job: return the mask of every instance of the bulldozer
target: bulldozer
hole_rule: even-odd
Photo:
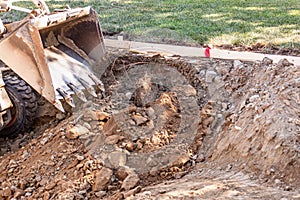
[[[13,5],[16,3],[12,0],[2,0],[0,3],[0,12],[7,12],[11,10],[15,10],[28,13],[24,19],[4,24],[0,18],[0,132],[0,136],[9,137],[14,137],[31,125],[34,120],[39,107],[37,102],[39,98],[43,98],[55,107],[58,111],[65,112],[64,104],[74,107],[74,98],[84,102],[87,100],[86,95],[100,97],[104,92],[104,87],[102,82],[93,72],[92,67],[102,58],[105,53],[104,41],[97,13],[91,7],[75,8],[66,7],[65,9],[50,11],[44,0],[31,0],[35,9],[29,9]]]

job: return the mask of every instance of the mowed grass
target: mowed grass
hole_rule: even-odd
[[[146,41],[173,42],[183,42],[191,44],[231,44],[239,46],[246,46],[253,45],[257,43],[286,47],[300,47],[300,4],[299,0],[117,0],[113,1],[103,0],[76,0],[70,1],[52,0],[47,1],[51,9],[60,8],[68,4],[72,7],[77,7],[90,5],[98,12],[100,21],[103,29],[108,32],[122,32],[131,39]],[[25,3],[19,1],[19,5]]]

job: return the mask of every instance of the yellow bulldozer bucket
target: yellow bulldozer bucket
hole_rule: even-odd
[[[104,90],[102,83],[91,71],[91,66],[102,58],[105,52],[103,36],[97,14],[93,9],[89,7],[84,8],[70,9],[45,15],[39,17],[27,18],[19,22],[15,22],[6,26],[8,30],[8,34],[0,41],[0,51],[1,49],[0,59],[40,94],[59,109],[64,111],[60,100],[64,99],[69,105],[74,106],[72,95],[77,95],[82,101],[86,100],[83,90],[87,90],[91,95],[96,96],[96,94],[93,86],[97,85],[102,90]]]

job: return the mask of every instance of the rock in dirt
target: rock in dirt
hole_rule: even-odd
[[[239,60],[234,60],[233,62],[233,66],[236,67],[242,66],[244,64]]]
[[[148,119],[142,116],[138,115],[134,115],[133,118],[132,116],[133,120],[137,123],[135,124],[139,126],[147,122],[148,120]]]
[[[79,125],[77,125],[67,130],[65,136],[67,137],[65,138],[72,139],[77,139],[79,136],[84,135],[89,133],[89,131],[86,127]]]
[[[99,192],[95,192],[95,196],[101,199],[103,197],[106,195],[106,191],[97,191]]]
[[[208,83],[212,83],[214,78],[218,75],[217,74],[215,71],[207,71],[206,74],[206,82]]]
[[[105,144],[115,144],[124,139],[126,137],[119,135],[113,135],[106,137],[105,142]]]
[[[111,180],[111,178],[113,174],[112,170],[111,170],[107,168],[103,167],[102,169],[95,174],[95,182],[92,188],[94,192],[97,192],[102,191],[106,189]]]
[[[123,181],[127,176],[134,173],[134,171],[130,168],[126,166],[122,166],[118,168],[116,172],[116,174],[115,174],[118,179]]]
[[[135,187],[138,183],[140,179],[139,178],[137,174],[133,173],[129,175],[124,179],[124,180],[122,184],[121,189],[125,190],[126,191],[127,191]]]
[[[97,119],[98,121],[102,121],[106,120],[110,118],[110,115],[108,113],[104,112],[97,111],[99,112],[96,112]]]
[[[108,156],[109,163],[113,166],[112,167],[116,169],[117,168],[121,166],[123,166],[127,163],[126,162],[127,157],[125,153],[120,151],[117,151],[110,153]]]
[[[0,192],[0,196],[5,197],[10,197],[12,194],[12,192],[10,188],[8,187],[5,188]]]
[[[110,118],[110,115],[109,114],[105,112],[92,110],[87,110],[89,111],[86,111],[83,117],[84,120],[88,122],[93,121],[103,121]]]
[[[267,57],[265,57],[262,61],[263,64],[265,65],[269,65],[273,63],[273,60]]]

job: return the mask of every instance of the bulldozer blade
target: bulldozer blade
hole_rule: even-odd
[[[78,80],[84,87],[92,96],[97,97],[97,95],[95,89],[86,81],[80,77],[78,77]]]
[[[73,99],[67,92],[60,88],[57,88],[58,93],[62,96],[67,103],[72,107],[76,107],[75,106]]]
[[[0,59],[40,94],[47,100],[60,110],[63,110],[60,100],[65,100],[71,107],[75,106],[71,95],[77,95],[81,100],[86,101],[86,98],[81,90],[87,90],[92,96],[97,97],[96,90],[92,87],[97,86],[104,93],[104,87],[101,81],[92,73],[92,65],[100,60],[105,53],[105,49],[103,37],[97,13],[89,7],[83,8],[71,9],[61,12],[53,13],[31,19],[27,18],[22,21],[11,26],[9,32],[4,38],[0,40],[0,47],[3,51],[0,55]]]
[[[89,74],[89,77],[94,81],[96,85],[102,93],[105,92],[104,84],[103,84],[101,80],[97,78],[94,74]]]
[[[81,101],[86,102],[87,100],[83,92],[74,85],[71,83],[68,84],[68,85],[71,89],[72,90],[73,90],[75,94]]]

